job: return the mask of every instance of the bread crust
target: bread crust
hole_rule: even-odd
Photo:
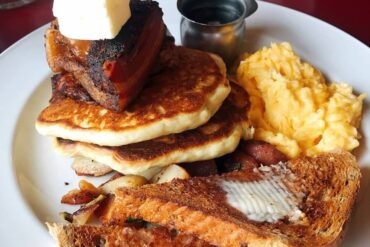
[[[151,229],[141,228],[126,225],[124,226],[98,226],[86,225],[80,226],[71,224],[67,225],[59,224],[51,224],[47,223],[48,228],[50,233],[57,242],[60,247],[90,247],[101,246],[110,247],[117,246],[136,247],[153,246],[170,247],[174,246],[201,247],[210,247],[211,245],[191,235],[172,232],[164,227],[156,227]]]

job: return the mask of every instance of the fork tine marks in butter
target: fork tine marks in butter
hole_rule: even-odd
[[[273,175],[270,170],[267,170],[263,167],[257,170],[261,173],[262,178],[254,181],[222,180],[221,179],[220,186],[226,193],[226,198],[229,205],[243,213],[248,219],[259,222],[266,222],[273,223],[287,217],[292,223],[304,217],[304,213],[298,208],[303,196],[297,195],[289,190],[283,181],[283,175]]]

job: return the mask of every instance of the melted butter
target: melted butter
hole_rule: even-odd
[[[273,176],[268,179],[257,181],[246,182],[222,180],[221,185],[222,189],[226,192],[228,204],[243,213],[248,219],[260,222],[266,222],[273,223],[286,217],[293,222],[298,220],[303,217],[303,213],[298,207],[299,201],[294,194],[290,192],[282,182],[280,177]]]
[[[69,39],[70,44],[72,49],[72,52],[83,61],[86,61],[86,56],[87,58],[88,53],[91,43],[91,41],[85,40],[81,40]]]

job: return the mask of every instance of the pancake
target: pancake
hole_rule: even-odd
[[[232,91],[218,112],[205,124],[195,129],[186,131],[178,134],[173,134],[147,141],[118,147],[101,146],[92,144],[67,140],[59,138],[55,140],[55,147],[57,151],[63,155],[70,156],[81,156],[89,158],[111,167],[111,168],[124,174],[138,174],[150,168],[157,167],[161,167],[176,163],[183,163],[213,159],[234,151],[239,143],[241,138],[247,139],[251,138],[253,134],[253,130],[250,126],[246,115],[248,104],[248,98],[246,92],[240,87],[232,83]]]
[[[226,76],[226,69],[222,59],[215,55],[183,47],[176,47],[171,51],[170,58],[165,64],[161,73],[152,77],[137,99],[122,112],[118,113],[106,109],[100,106],[67,98],[53,100],[46,109],[42,111],[37,120],[36,127],[40,134],[76,141],[108,146],[120,146],[144,141],[171,134],[193,129],[207,122],[220,107],[230,91],[230,86]]]

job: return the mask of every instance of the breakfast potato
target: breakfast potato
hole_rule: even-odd
[[[64,222],[65,220],[65,223],[72,223],[73,221],[73,214],[66,212],[61,212],[60,211],[59,216]]]
[[[74,205],[79,205],[88,203],[95,199],[98,196],[95,194],[90,192],[90,191],[75,189],[70,191],[62,197],[61,202],[61,203],[65,204]]]
[[[185,169],[177,165],[171,165],[165,168],[159,173],[152,178],[151,183],[162,183],[169,182],[174,179],[186,179],[190,178],[190,176]]]
[[[81,207],[80,209],[73,213],[73,223],[80,225],[82,225],[86,224],[94,213],[99,207],[102,202],[105,198],[105,196],[101,195],[99,195],[96,199]]]
[[[148,183],[148,182],[144,177],[135,175],[124,175],[126,176],[121,176],[104,184],[99,187],[100,191],[104,194],[114,194],[115,190],[122,187],[130,187],[128,188],[138,187]]]
[[[61,202],[62,203],[72,205],[78,205],[88,203],[90,202],[96,198],[101,194],[100,190],[96,188],[93,184],[90,183],[85,180],[81,180],[79,183],[79,189],[75,189],[70,191],[62,197]]]
[[[73,163],[72,164],[72,168],[78,176],[90,176],[99,177],[107,174],[111,172],[112,172],[112,168],[110,168],[110,167],[95,161],[94,160],[83,157],[76,157]]]
[[[89,182],[85,180],[81,180],[79,183],[79,187],[81,191],[88,191],[97,196],[102,193],[100,191],[100,190],[94,186],[94,185]]]
[[[151,180],[155,175],[159,173],[162,169],[161,167],[154,167],[150,168],[144,171],[137,173],[137,175],[144,177],[148,180]]]
[[[100,204],[104,201],[105,197],[106,196],[100,195],[97,198],[90,202],[84,205],[78,210],[72,214],[66,212],[62,212],[59,214],[62,219],[63,220],[67,222],[79,225],[83,225],[87,223],[96,210],[99,208]]]

